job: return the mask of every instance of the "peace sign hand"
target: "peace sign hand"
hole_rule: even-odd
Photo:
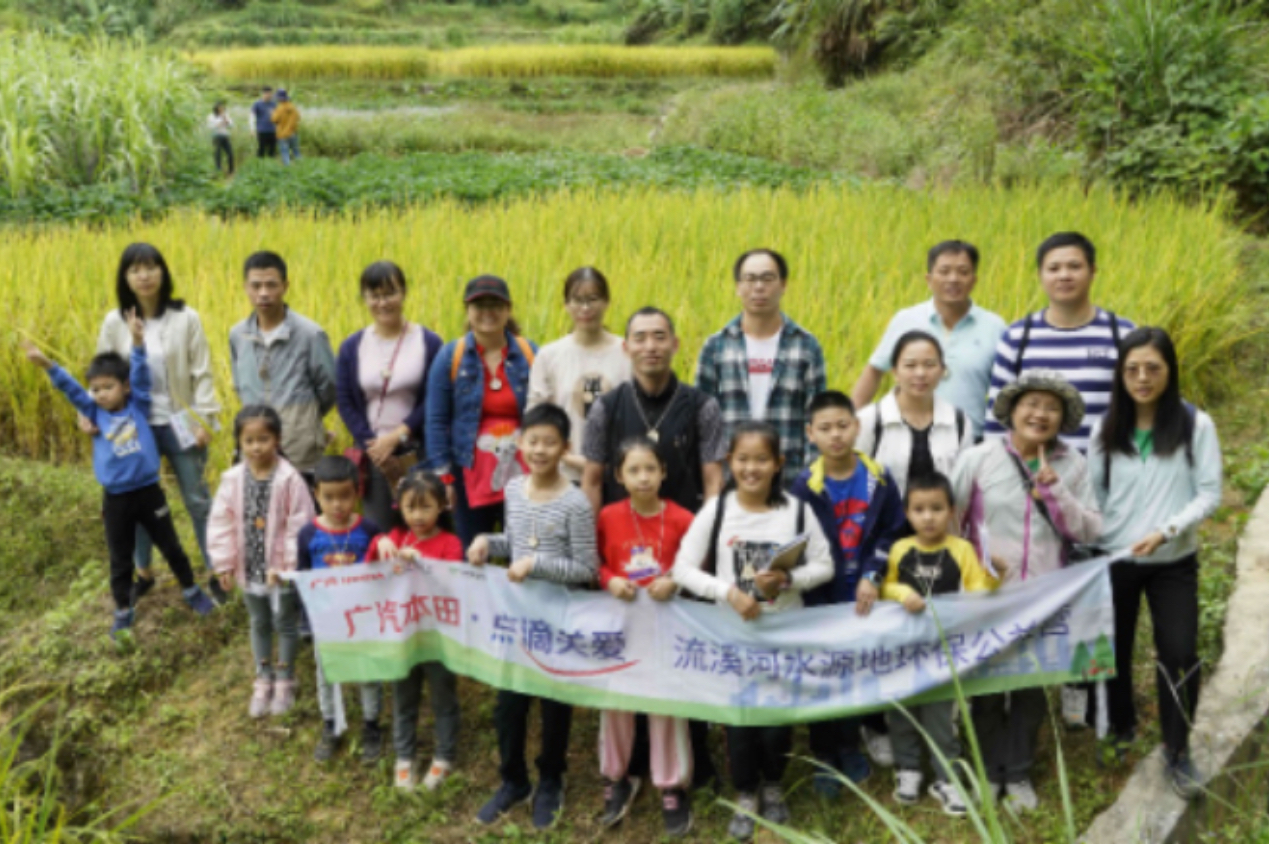
[[[1048,464],[1046,454],[1046,445],[1041,445],[1039,449],[1039,470],[1035,476],[1036,485],[1049,487],[1060,479],[1055,470]],[[1038,489],[1034,493],[1038,498]]]

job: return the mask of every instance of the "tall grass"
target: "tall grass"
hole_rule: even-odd
[[[119,180],[145,191],[163,182],[174,171],[175,159],[195,141],[194,127],[199,118],[195,92],[182,63],[148,52],[138,44],[103,40],[70,42],[33,34],[24,36],[0,35],[0,188],[15,197],[30,194],[49,184],[74,187]]]
[[[546,342],[567,330],[560,287],[567,272],[584,263],[601,267],[615,285],[610,326],[639,306],[655,302],[675,316],[683,348],[676,365],[688,377],[701,342],[739,310],[729,272],[735,256],[748,247],[768,245],[786,253],[792,268],[785,311],[818,335],[825,347],[831,385],[848,389],[895,309],[925,298],[924,252],[945,237],[967,237],[984,251],[976,300],[1011,319],[1042,302],[1033,262],[1033,248],[1045,235],[1060,229],[1082,229],[1100,245],[1096,299],[1140,323],[1165,325],[1177,340],[1188,396],[1200,402],[1213,396],[1230,370],[1230,351],[1245,332],[1244,290],[1238,259],[1239,233],[1222,220],[1220,208],[1206,210],[1160,197],[1134,205],[1107,190],[1071,186],[1026,190],[974,187],[943,192],[918,192],[892,187],[674,192],[655,189],[566,193],[473,208],[449,199],[424,206],[321,218],[280,212],[228,223],[192,212],[179,212],[159,221],[101,229],[11,230],[0,243],[0,290],[18,328],[42,341],[78,374],[90,358],[100,321],[112,304],[113,274],[121,249],[131,240],[144,239],[162,248],[175,275],[177,292],[200,312],[212,343],[218,392],[232,406],[226,336],[231,325],[250,311],[241,287],[241,262],[251,251],[265,247],[282,253],[292,266],[289,303],[325,326],[335,343],[368,321],[356,287],[363,266],[385,256],[402,264],[411,282],[406,314],[452,338],[463,328],[462,283],[475,274],[494,271],[508,278],[528,337]],[[63,459],[83,458],[90,443],[75,430],[73,414],[40,372],[21,360],[14,331],[0,341],[0,442],[26,454]],[[222,436],[214,462],[223,466],[229,449]]]
[[[706,47],[671,48],[600,46],[509,45],[440,51],[403,47],[294,47],[200,52],[191,54],[191,60],[223,78],[241,80],[274,80],[280,82],[324,78],[384,79],[389,80],[437,76],[497,78],[532,78],[562,76],[589,77],[691,77],[696,76],[754,78],[771,77],[775,69],[775,52],[765,47],[728,48]]]

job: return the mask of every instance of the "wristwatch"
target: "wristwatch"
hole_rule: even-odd
[[[875,571],[871,571],[863,575],[862,579],[870,583],[875,588],[880,587],[881,576],[879,572]]]

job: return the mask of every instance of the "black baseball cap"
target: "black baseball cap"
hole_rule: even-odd
[[[495,298],[510,304],[512,300],[506,281],[495,275],[482,275],[472,279],[467,283],[464,295],[464,303],[469,304],[477,299],[485,297]]]

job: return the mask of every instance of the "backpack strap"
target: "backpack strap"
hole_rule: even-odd
[[[450,377],[452,382],[456,381],[466,346],[466,334],[457,340],[451,365]],[[522,354],[526,359],[531,367],[535,360],[535,354],[528,340],[518,334],[514,338]]]
[[[702,570],[711,575],[716,575],[717,569],[717,545],[720,538],[724,514],[724,506],[727,492],[725,488],[719,497],[714,518],[711,529],[707,556],[702,566]]]
[[[1120,333],[1119,322],[1116,314],[1111,311],[1106,311],[1109,318],[1113,341],[1116,349],[1117,355],[1120,343]]]
[[[800,499],[796,521],[796,535],[800,536],[805,532],[806,518],[806,502]]]
[[[874,440],[870,456],[875,460],[877,457],[881,440],[883,436],[883,425],[881,417],[881,406],[879,402],[875,406],[876,410],[874,422]]]
[[[956,408],[955,411],[957,438],[958,447],[964,436],[966,425],[966,417],[964,413],[960,408]]]
[[[1024,322],[1023,333],[1020,339],[1013,367],[1014,373],[1016,377],[1021,375],[1023,358],[1025,351],[1029,344],[1033,323],[1033,315],[1028,313]]]

